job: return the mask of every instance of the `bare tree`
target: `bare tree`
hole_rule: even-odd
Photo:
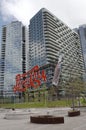
[[[74,111],[75,109],[75,101],[76,97],[78,97],[79,105],[80,107],[80,94],[84,92],[85,90],[85,83],[81,78],[77,77],[78,78],[70,78],[70,79],[66,86],[66,93],[72,97],[72,106]]]

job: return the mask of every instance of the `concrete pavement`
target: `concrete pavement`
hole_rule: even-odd
[[[67,115],[67,111],[71,108],[45,108],[47,109],[43,108],[45,109],[41,108],[43,109],[27,109],[17,110],[14,112],[11,111],[13,110],[0,109],[0,130],[86,130],[86,112],[85,108],[84,110],[81,110],[81,115],[76,117],[68,117]],[[48,125],[42,124],[36,124],[30,123],[30,119],[29,117],[32,115],[43,115],[41,114],[46,114],[58,116],[64,116],[64,122],[65,120],[64,124],[46,124]],[[28,115],[28,119],[27,117],[25,120],[25,116],[23,120],[23,116],[21,119],[16,118],[18,119],[15,118],[9,119],[4,119],[5,116],[6,118],[6,114],[9,113],[9,114],[12,113],[10,114],[15,113],[19,113],[17,112],[21,113],[25,113],[25,111]]]

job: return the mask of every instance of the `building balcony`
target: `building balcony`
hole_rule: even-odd
[[[52,49],[56,49],[54,50],[59,51],[61,48],[62,47],[58,44],[54,43],[50,41],[49,42],[45,42],[47,43],[45,44],[48,49],[51,48]]]

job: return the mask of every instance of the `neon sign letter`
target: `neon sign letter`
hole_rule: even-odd
[[[32,68],[32,69],[25,73],[24,74],[20,74],[16,75],[16,84],[13,89],[14,93],[15,92],[19,91],[17,92],[23,92],[27,90],[27,89],[31,87],[36,88],[37,88],[41,85],[41,81],[47,82],[46,81],[46,75],[44,70],[40,71],[40,69],[38,65],[37,65]]]

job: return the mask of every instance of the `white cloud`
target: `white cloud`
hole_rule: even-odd
[[[9,16],[12,16],[21,21],[25,24],[28,24],[29,23],[29,19],[31,16],[31,12],[33,12],[33,9],[32,9],[34,5],[32,5],[31,1],[25,0],[2,0],[1,7],[1,12],[4,19],[5,20],[7,20]]]
[[[8,20],[10,16],[11,17],[14,17],[19,20],[23,22],[23,23],[27,25],[28,24],[29,24],[30,17],[31,19],[32,17],[39,9],[44,7],[51,11],[54,14],[60,19],[67,24],[73,28],[81,24],[85,24],[86,20],[86,0],[0,0],[1,2],[0,1],[1,6],[1,10],[0,11],[2,15],[4,20]]]

